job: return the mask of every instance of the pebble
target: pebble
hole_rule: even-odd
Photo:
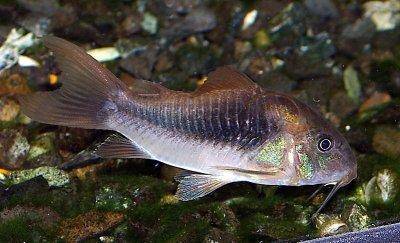
[[[395,127],[389,126],[379,126],[375,131],[372,141],[373,147],[375,151],[386,156],[394,158],[400,158],[400,151],[399,147],[400,141],[400,129]]]

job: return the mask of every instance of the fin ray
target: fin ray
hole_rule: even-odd
[[[215,71],[209,73],[208,77],[204,84],[197,90],[192,95],[197,95],[210,92],[214,90],[231,90],[240,89],[244,90],[253,89],[258,87],[258,85],[252,81],[249,77],[235,69],[234,67],[230,66],[225,66],[217,68]]]
[[[201,174],[186,172],[181,175],[174,178],[179,182],[177,191],[176,196],[182,201],[187,201],[197,199],[201,197],[205,196],[223,186],[233,181],[229,181],[223,180],[216,176],[205,174]]]
[[[62,84],[61,88],[55,91],[47,92],[39,92],[19,97],[22,110],[26,115],[34,120],[44,123],[74,127],[78,127],[92,129],[109,129],[107,122],[107,110],[103,110],[105,102],[114,100],[113,93],[120,93],[127,90],[126,86],[108,70],[79,47],[63,39],[51,36],[43,37],[44,43],[54,54],[59,67],[62,72],[60,77]]]
[[[138,148],[133,144],[131,140],[118,134],[114,134],[106,138],[104,142],[99,145],[95,150],[94,153],[102,158],[134,158],[151,159],[151,156],[147,154],[143,151]]]

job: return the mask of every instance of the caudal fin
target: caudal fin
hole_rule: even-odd
[[[113,95],[117,94],[127,90],[126,86],[108,70],[79,47],[67,41],[56,37],[48,36],[43,39],[44,44],[54,53],[58,65],[62,72],[60,78],[62,82],[62,87],[56,91],[48,92],[37,92],[30,95],[20,96],[19,99],[23,113],[34,120],[44,123],[50,124],[93,129],[110,129],[107,124],[108,115],[117,107],[113,101]]]

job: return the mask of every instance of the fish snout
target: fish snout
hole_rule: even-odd
[[[350,157],[346,163],[347,165],[346,172],[341,180],[342,187],[348,184],[357,177],[357,164],[354,155]]]

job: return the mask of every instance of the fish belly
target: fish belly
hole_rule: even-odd
[[[120,126],[117,130],[132,141],[138,147],[150,155],[152,159],[160,161],[169,165],[196,172],[212,174],[219,173],[216,167],[227,166],[241,167],[245,165],[246,161],[244,154],[231,146],[227,144],[193,138],[180,132],[157,126],[146,121],[139,119],[131,124]]]

